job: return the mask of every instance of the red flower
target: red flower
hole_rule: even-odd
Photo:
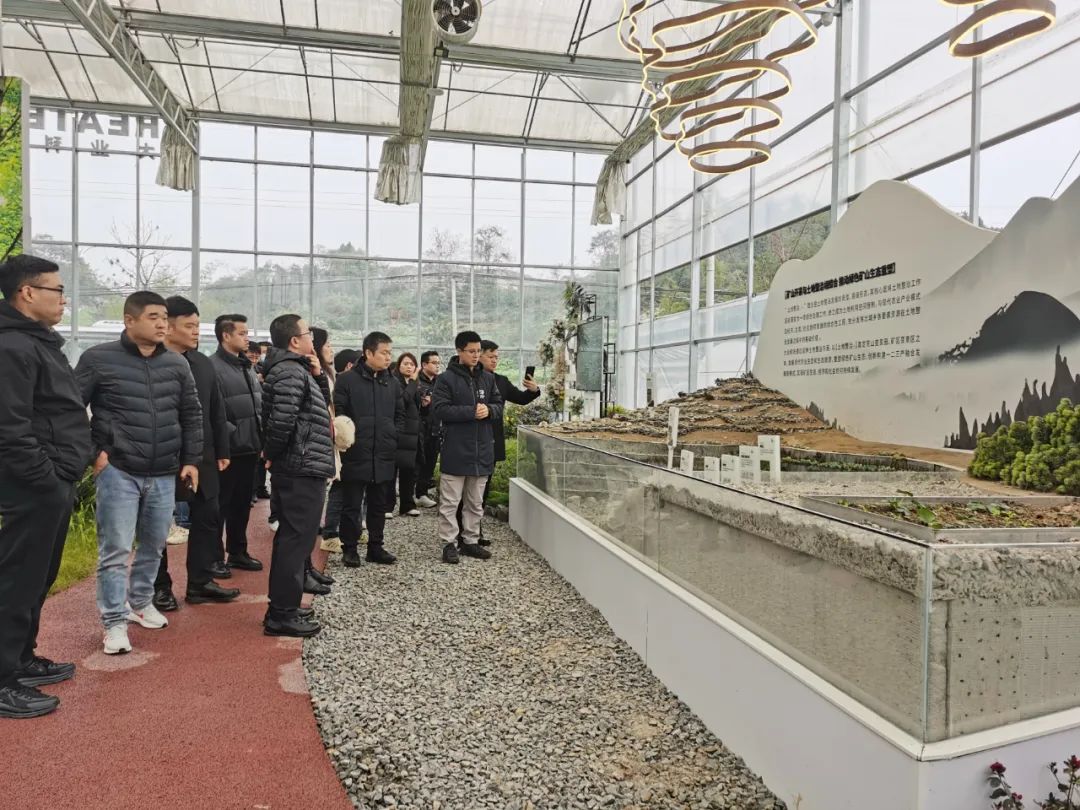
[[[1006,769],[1004,765],[999,762],[995,762],[989,766],[989,770],[997,775],[1001,775],[1005,773]]]
[[[1068,764],[1073,770],[1080,769],[1080,759],[1075,755],[1070,757]]]
[[[1011,794],[1011,797],[1013,801],[1018,802],[1022,800],[1023,798],[1022,794],[1019,794],[1015,792]]]

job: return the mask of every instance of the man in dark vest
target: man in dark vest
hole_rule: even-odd
[[[63,318],[66,300],[57,264],[25,254],[0,264],[0,376],[0,518],[0,717],[27,718],[47,714],[59,706],[59,699],[36,689],[74,676],[75,664],[54,662],[35,653],[41,608],[58,572],[75,496],[75,483],[81,478],[92,456],[89,421],[73,371],[61,350],[64,341],[53,329]]]

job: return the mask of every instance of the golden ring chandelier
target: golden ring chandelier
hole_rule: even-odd
[[[674,143],[696,171],[709,174],[726,174],[761,164],[771,157],[770,147],[756,137],[782,123],[782,113],[776,101],[791,92],[791,76],[779,61],[814,46],[818,32],[804,10],[823,5],[829,0],[731,0],[695,14],[656,23],[650,34],[652,48],[639,40],[638,16],[648,5],[647,0],[624,0],[618,37],[624,48],[638,55],[642,62],[642,88],[652,99],[649,113],[661,138]],[[742,58],[738,55],[768,36],[780,20],[794,17],[806,31],[807,37],[771,52],[763,58]],[[758,95],[717,98],[730,92],[731,86],[751,83],[767,74],[778,78],[781,86]],[[736,127],[727,139],[694,143],[694,139],[723,126]],[[688,41],[669,46],[664,35],[677,30]],[[648,79],[649,70],[667,72],[654,90]],[[677,114],[667,127],[661,119],[665,109]],[[726,153],[749,153],[739,161]],[[763,115],[752,116],[753,110]]]
[[[968,58],[983,56],[1022,39],[1032,36],[1052,27],[1056,20],[1056,6],[1052,0],[993,0],[974,11],[968,18],[949,31],[949,51],[954,57]],[[987,24],[992,20],[1008,15],[1020,15],[1028,18],[1002,31],[984,39],[962,42],[964,37]],[[942,0],[943,4],[953,7],[977,6],[983,0]]]

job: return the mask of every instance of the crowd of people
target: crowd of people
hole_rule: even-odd
[[[250,512],[259,498],[269,498],[273,541],[263,634],[307,638],[321,631],[313,609],[300,607],[304,593],[329,594],[334,579],[312,563],[316,545],[341,555],[346,568],[368,563],[388,565],[397,561],[384,542],[387,519],[419,516],[422,508],[438,508],[438,551],[446,564],[492,557],[481,523],[494,465],[505,457],[504,403],[528,404],[541,393],[528,374],[521,390],[496,371],[500,347],[471,330],[460,332],[445,371],[438,351],[394,354],[391,336],[375,330],[355,349],[333,350],[329,334],[296,314],[281,314],[270,323],[268,344],[250,342],[247,318],[241,313],[221,314],[214,321],[217,350],[207,357],[199,348],[201,316],[195,302],[142,290],[126,297],[121,338],[88,348],[72,369],[55,328],[64,318],[66,299],[57,264],[24,254],[0,264],[0,444],[0,716],[21,719],[52,713],[60,700],[38,688],[73,678],[75,664],[52,661],[36,653],[41,607],[57,576],[79,481],[91,466],[96,490],[97,606],[104,632],[104,654],[131,652],[130,623],[158,631],[169,626],[166,613],[179,609],[170,578],[167,541],[175,521],[188,528],[185,601],[190,604],[231,603],[241,591],[221,584],[237,571],[261,571],[265,565],[249,553]]]

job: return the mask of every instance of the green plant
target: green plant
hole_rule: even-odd
[[[584,400],[581,396],[576,396],[571,398],[568,409],[570,415],[575,418],[580,416],[584,409]]]
[[[1044,417],[1036,417],[1000,428],[992,435],[979,437],[969,472],[974,477],[991,480],[1000,480],[1008,484],[1030,490],[1068,495],[1080,495],[1080,406],[1075,406],[1067,399],[1062,399],[1055,411]]]
[[[1080,763],[1080,759],[1075,754],[1062,762],[1063,767],[1060,771],[1056,762],[1051,762],[1048,767],[1056,783],[1056,791],[1050,793],[1045,801],[1035,801],[1035,806],[1044,810],[1080,810]],[[987,780],[991,790],[990,797],[994,810],[1024,810],[1023,795],[1014,791],[1005,776],[1007,768],[999,761],[990,765]]]
[[[623,414],[627,413],[627,409],[620,405],[616,404],[607,404],[605,412],[605,416],[610,417],[619,414]]]
[[[72,515],[67,534],[59,571],[49,594],[54,594],[62,591],[92,574],[96,568],[98,557],[96,530],[95,506],[92,498],[76,506]]]
[[[498,463],[491,478],[489,494],[489,502],[505,505],[509,503],[509,479],[515,476],[517,468],[517,440],[513,438],[506,438],[506,459]]]

